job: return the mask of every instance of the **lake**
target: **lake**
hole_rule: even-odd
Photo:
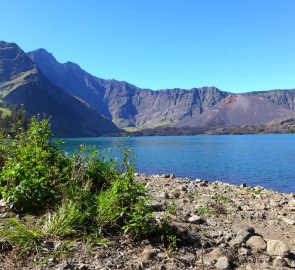
[[[149,174],[157,174],[172,173],[179,177],[187,177],[193,179],[199,178],[211,181],[221,181],[236,184],[246,183],[251,186],[260,185],[273,190],[295,193],[295,135],[291,134],[275,135],[229,135],[205,136],[201,135],[195,136],[134,137],[116,137],[82,138],[64,139],[63,149],[68,152],[72,153],[79,148],[81,144],[92,146],[98,149],[111,149],[111,156],[120,158],[119,150],[117,145],[124,143],[128,149],[132,149],[136,157],[137,170],[140,172],[145,172]]]

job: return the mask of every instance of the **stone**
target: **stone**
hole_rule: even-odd
[[[242,211],[252,211],[253,209],[248,205],[245,205],[241,206]]]
[[[187,265],[191,265],[194,261],[196,257],[194,254],[189,253],[189,254],[184,255],[179,257],[179,261],[180,260],[186,264]]]
[[[88,270],[89,269],[87,265],[82,263],[78,265],[77,269],[82,270]]]
[[[217,260],[221,257],[234,258],[235,256],[236,255],[234,250],[229,248],[221,247],[222,246],[215,248],[210,252],[207,255],[206,253],[206,257],[211,258],[209,259]]]
[[[282,217],[282,220],[288,224],[291,225],[295,225],[295,220],[287,218],[288,217]]]
[[[225,256],[219,258],[218,259],[215,265],[216,268],[222,270],[228,269],[230,267],[230,263],[229,259]]]
[[[259,252],[264,251],[267,247],[267,245],[264,239],[260,236],[254,236],[250,237],[246,243],[249,247],[251,247],[253,251]]]
[[[233,232],[237,234],[241,231],[247,231],[253,235],[255,232],[254,228],[250,226],[242,224],[237,224],[232,227]]]
[[[290,251],[288,246],[286,244],[279,240],[267,240],[267,253],[271,256],[283,256],[288,255]]]
[[[289,201],[288,206],[291,208],[295,208],[295,199],[293,199]]]
[[[1,239],[0,237],[0,252],[4,252],[12,250],[13,248],[9,242],[4,239]]]
[[[157,254],[157,258],[162,259],[166,259],[167,257],[166,253],[162,252],[161,252]]]
[[[242,229],[238,231],[236,236],[235,238],[237,242],[238,240],[238,243],[243,243],[247,241],[253,234],[253,231],[250,230],[250,232],[247,230]]]
[[[266,205],[264,203],[260,203],[255,205],[255,209],[259,210],[263,210],[267,209]]]
[[[72,267],[67,260],[63,260],[58,266],[57,264],[56,270],[60,270],[71,269]]]
[[[178,199],[181,195],[182,191],[179,189],[175,189],[173,192],[173,194],[174,198]]]
[[[143,260],[149,260],[153,258],[154,256],[155,258],[155,251],[154,251],[150,248],[145,248],[142,253],[142,256]]]
[[[158,195],[158,197],[162,199],[169,199],[169,194],[166,192],[164,192]]]
[[[242,249],[241,247],[238,251],[238,254],[241,256],[247,256],[251,254],[250,250],[247,248],[242,247]]]
[[[191,216],[188,220],[190,223],[199,224],[201,224],[205,222],[205,221],[201,216],[193,215],[195,216]]]
[[[217,222],[212,218],[206,218],[206,223],[210,226],[215,227],[217,224]]]
[[[277,268],[278,267],[283,267],[287,265],[286,261],[285,260],[282,256],[277,256],[279,257],[276,257],[273,263],[273,266]]]

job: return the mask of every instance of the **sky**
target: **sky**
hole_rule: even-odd
[[[194,87],[215,86],[222,90],[236,93],[256,90],[287,89],[295,88],[295,0],[82,0],[52,0],[48,1],[26,0],[0,0],[0,40],[16,43],[26,52],[40,48],[44,48],[53,54],[59,62],[73,61],[90,73],[101,78],[123,80],[140,87],[152,89],[181,88],[189,89]]]

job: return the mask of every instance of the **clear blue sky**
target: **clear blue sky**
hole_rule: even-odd
[[[42,47],[54,54],[58,61],[63,62],[70,61],[78,63],[81,67],[94,75],[102,78],[124,80],[143,88],[159,89],[164,88],[188,88],[204,86],[215,86],[223,90],[235,92],[284,88],[295,88],[295,0],[148,0],[52,0],[48,1],[26,0],[0,0],[0,39],[18,43],[26,52]]]

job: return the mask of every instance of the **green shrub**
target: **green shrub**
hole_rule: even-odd
[[[139,240],[151,237],[159,241],[171,252],[176,249],[177,239],[175,228],[169,225],[168,219],[158,224],[153,216],[153,211],[146,206],[147,200],[145,187],[134,180],[135,165],[132,153],[123,146],[122,150],[123,158],[121,163],[105,154],[82,146],[80,150],[72,156],[67,156],[56,146],[52,146],[50,126],[48,120],[40,120],[32,117],[28,130],[19,132],[15,139],[7,144],[0,140],[0,164],[3,168],[0,174],[0,183],[1,193],[5,200],[12,205],[12,209],[17,212],[38,214],[34,220],[33,225],[16,219],[8,219],[0,229],[0,236],[25,251],[31,250],[41,244],[43,239],[49,240],[74,238],[83,238],[90,247],[91,242],[95,243],[99,239],[103,239],[111,233],[123,233],[135,240]],[[170,213],[175,213],[175,206],[169,206]]]
[[[133,170],[131,170],[116,176],[116,179],[112,182],[110,187],[108,190],[100,192],[97,199],[97,221],[103,229],[106,228],[112,228],[121,229],[126,221],[129,217],[135,206],[139,201],[141,196],[144,195],[144,187],[140,184],[134,182],[133,175]]]
[[[136,204],[134,206],[131,212],[129,213],[128,220],[124,226],[123,227],[124,233],[131,236],[133,240],[140,240],[145,238],[149,238],[150,236],[154,235],[158,232],[158,228],[155,219],[153,218],[152,211],[148,211],[148,210],[143,199]]]
[[[51,141],[51,129],[47,120],[39,120],[36,118],[32,118],[29,128],[25,131],[19,133],[9,146],[9,151],[6,151],[7,157],[2,169],[0,181],[2,195],[13,207],[17,212],[34,212],[43,210],[52,205],[60,197],[59,187],[66,181],[69,174],[69,159],[56,147],[52,146]]]

